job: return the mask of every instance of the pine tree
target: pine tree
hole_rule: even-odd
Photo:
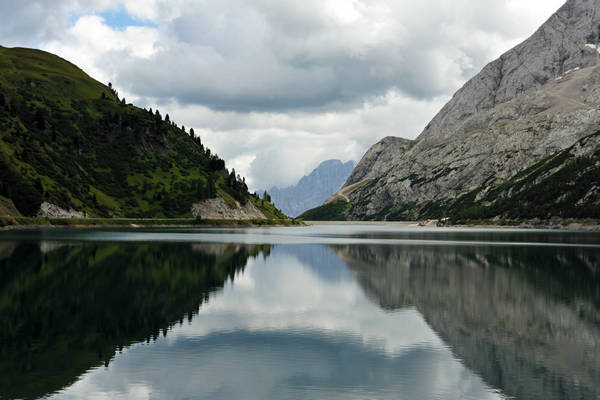
[[[263,200],[268,202],[270,203],[271,201],[271,197],[265,189],[263,196]]]

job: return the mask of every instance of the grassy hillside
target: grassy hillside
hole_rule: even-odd
[[[232,203],[232,199],[244,204],[251,198],[244,182],[231,175],[220,158],[202,145],[201,140],[176,125],[157,110],[145,110],[126,103],[113,88],[99,83],[72,64],[52,54],[30,49],[0,47],[0,197],[11,200],[22,215],[31,216],[37,212],[41,203],[47,201],[66,209],[73,209],[98,217],[138,217],[156,218],[189,216],[192,203],[219,196]],[[252,198],[253,202],[273,216],[284,219],[281,213]],[[9,208],[9,201],[3,201],[5,210]]]

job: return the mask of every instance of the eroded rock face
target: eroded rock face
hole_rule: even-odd
[[[359,163],[346,184],[346,187],[369,178],[374,180],[373,184],[360,186],[344,194],[354,205],[348,219],[367,219],[382,215],[384,209],[404,204],[453,199],[472,190],[501,183],[533,164],[541,158],[572,146],[579,140],[597,131],[600,124],[600,71],[597,67],[600,54],[600,2],[588,0],[570,0],[543,25],[532,37],[488,65],[476,76],[465,84],[413,142],[396,138],[386,138],[371,148]]]
[[[196,218],[209,219],[222,219],[241,220],[262,219],[266,219],[265,215],[255,206],[249,201],[243,206],[236,202],[236,208],[229,207],[222,198],[216,198],[214,199],[210,199],[194,204],[191,211],[193,216]]]
[[[348,179],[344,186],[352,185],[360,182],[366,179],[375,178],[386,173],[393,162],[403,156],[414,142],[407,139],[395,137],[386,137],[376,144],[365,154]]]
[[[44,218],[87,218],[87,214],[72,209],[66,210],[56,205],[47,202],[43,202],[36,216]]]
[[[575,68],[589,67],[597,64],[599,55],[597,49],[600,33],[600,3],[595,0],[569,0],[540,28],[528,40],[517,46],[486,66],[479,74],[469,81],[455,94],[453,98],[428,125],[418,139],[425,144],[440,142],[452,134],[446,130],[460,123],[478,112],[490,109],[497,105],[513,99],[528,89],[537,88]]]

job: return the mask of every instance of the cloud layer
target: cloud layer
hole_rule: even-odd
[[[54,52],[82,67],[99,80],[112,82],[127,99],[143,106],[160,106],[180,123],[202,132],[203,140],[240,172],[248,176],[249,183],[255,188],[291,184],[325,158],[359,159],[369,146],[388,134],[414,138],[454,91],[487,63],[529,35],[562,4],[562,0],[533,1],[459,0],[448,2],[441,0],[252,0],[151,0],[38,0],[24,4],[0,1],[0,35],[3,45],[21,45],[37,47]],[[139,21],[138,26],[112,26],[101,16],[105,11],[119,12]]]

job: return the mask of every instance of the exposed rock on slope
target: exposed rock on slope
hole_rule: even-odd
[[[43,202],[40,207],[37,217],[56,218],[86,218],[85,214],[72,209],[66,210],[53,204],[47,202]]]
[[[387,138],[373,147],[363,158],[347,181],[344,195],[337,201],[349,201],[341,217],[345,219],[402,219],[455,217],[450,206],[471,192],[486,193],[507,182],[545,157],[554,156],[596,132],[600,127],[600,70],[596,67],[599,59],[600,19],[600,2],[586,0],[570,0],[529,39],[491,63],[461,88],[414,142]],[[553,210],[549,216],[600,218],[599,200],[594,189],[599,183],[598,176],[593,174],[582,185],[586,186],[582,197],[575,200],[575,206],[565,210]],[[599,162],[595,139],[587,142],[569,163],[586,156]],[[468,208],[489,206],[497,199],[489,198],[483,203],[475,196]],[[537,182],[530,182],[532,190],[546,190]],[[346,187],[360,182],[365,182],[350,191]],[[550,173],[546,178],[548,185],[555,181]],[[500,213],[488,217],[509,217],[507,213]],[[559,197],[571,193],[572,184]]]
[[[282,189],[274,187],[269,190],[273,203],[282,210],[285,214],[293,217],[297,216],[308,209],[315,207],[321,204],[342,186],[352,171],[355,165],[355,161],[350,161],[343,163],[338,160],[329,160],[323,162],[308,175],[302,178],[297,185]]]
[[[262,219],[266,219],[265,215],[253,204],[249,201],[243,206],[236,202],[234,207],[229,207],[222,198],[217,198],[215,199],[210,199],[197,203],[192,206],[192,215],[197,218],[208,219],[234,219],[239,220]]]
[[[419,137],[422,146],[442,141],[452,135],[451,128],[464,121],[469,117],[481,111],[490,109],[497,105],[513,99],[530,88],[539,88],[549,81],[563,75],[569,70],[597,65],[599,55],[597,49],[600,37],[600,3],[595,0],[569,0],[531,37],[486,66],[477,76],[466,83],[431,122]]]
[[[370,148],[352,172],[344,186],[349,186],[370,178],[376,178],[386,173],[395,159],[399,158],[412,146],[413,141],[402,138],[389,136],[385,138]]]

